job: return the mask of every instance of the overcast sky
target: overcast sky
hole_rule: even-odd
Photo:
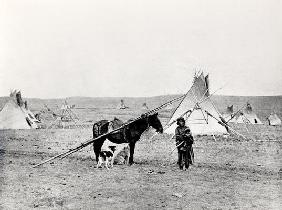
[[[177,0],[104,0],[0,0],[0,96],[4,96],[9,94],[10,89],[21,89],[24,97],[53,98],[75,96],[150,96],[166,94],[183,93],[189,89],[195,70],[202,70],[210,74],[211,92],[220,87],[225,87],[216,94],[235,95],[282,95],[282,1],[276,0],[209,0],[205,1]]]

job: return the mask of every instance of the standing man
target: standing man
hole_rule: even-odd
[[[177,125],[178,125],[175,131],[176,143],[176,144],[178,151],[178,161],[179,167],[182,171],[183,167],[183,165],[185,166],[184,170],[188,169],[189,168],[189,164],[192,164],[192,159],[191,161],[192,155],[192,145],[194,141],[189,127],[185,125],[185,121],[183,117],[181,117],[177,119]],[[184,160],[184,165],[183,163]]]

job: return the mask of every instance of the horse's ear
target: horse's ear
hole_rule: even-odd
[[[146,114],[142,114],[141,117],[143,119],[147,117],[147,115]]]
[[[158,112],[156,112],[151,115],[153,116],[158,116]]]

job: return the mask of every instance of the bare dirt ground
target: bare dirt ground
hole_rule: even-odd
[[[195,137],[194,151],[195,155],[195,164],[187,171],[180,171],[176,165],[176,150],[170,156],[170,152],[174,147],[174,141],[169,141],[168,135],[158,135],[150,141],[149,137],[153,134],[150,130],[136,145],[135,164],[131,166],[123,165],[116,165],[112,170],[96,169],[93,157],[92,147],[88,147],[64,159],[52,162],[37,168],[32,168],[33,165],[77,145],[91,137],[91,128],[85,129],[71,129],[0,131],[0,209],[138,209],[282,209],[282,190],[281,186],[282,170],[282,129],[264,126],[264,131],[256,130],[257,137],[252,140],[239,140],[233,137],[224,138],[220,137]]]

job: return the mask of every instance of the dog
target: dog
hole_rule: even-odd
[[[112,168],[114,164],[116,159],[119,159],[118,163],[124,164],[128,164],[129,158],[129,152],[130,152],[128,143],[116,144],[111,142],[107,139],[106,139],[102,146],[98,159],[97,168],[100,168],[104,164],[107,169]]]
[[[116,164],[128,164],[129,162],[129,156],[130,152],[129,145],[128,143],[121,143],[123,144],[118,144],[118,146],[117,146],[115,151],[113,155],[113,158],[111,160],[113,165],[114,163]]]
[[[109,170],[109,168],[110,168],[114,165],[112,164],[113,152],[111,151],[101,151],[99,154],[97,166],[97,168],[103,167],[102,166],[104,162],[105,167]]]

